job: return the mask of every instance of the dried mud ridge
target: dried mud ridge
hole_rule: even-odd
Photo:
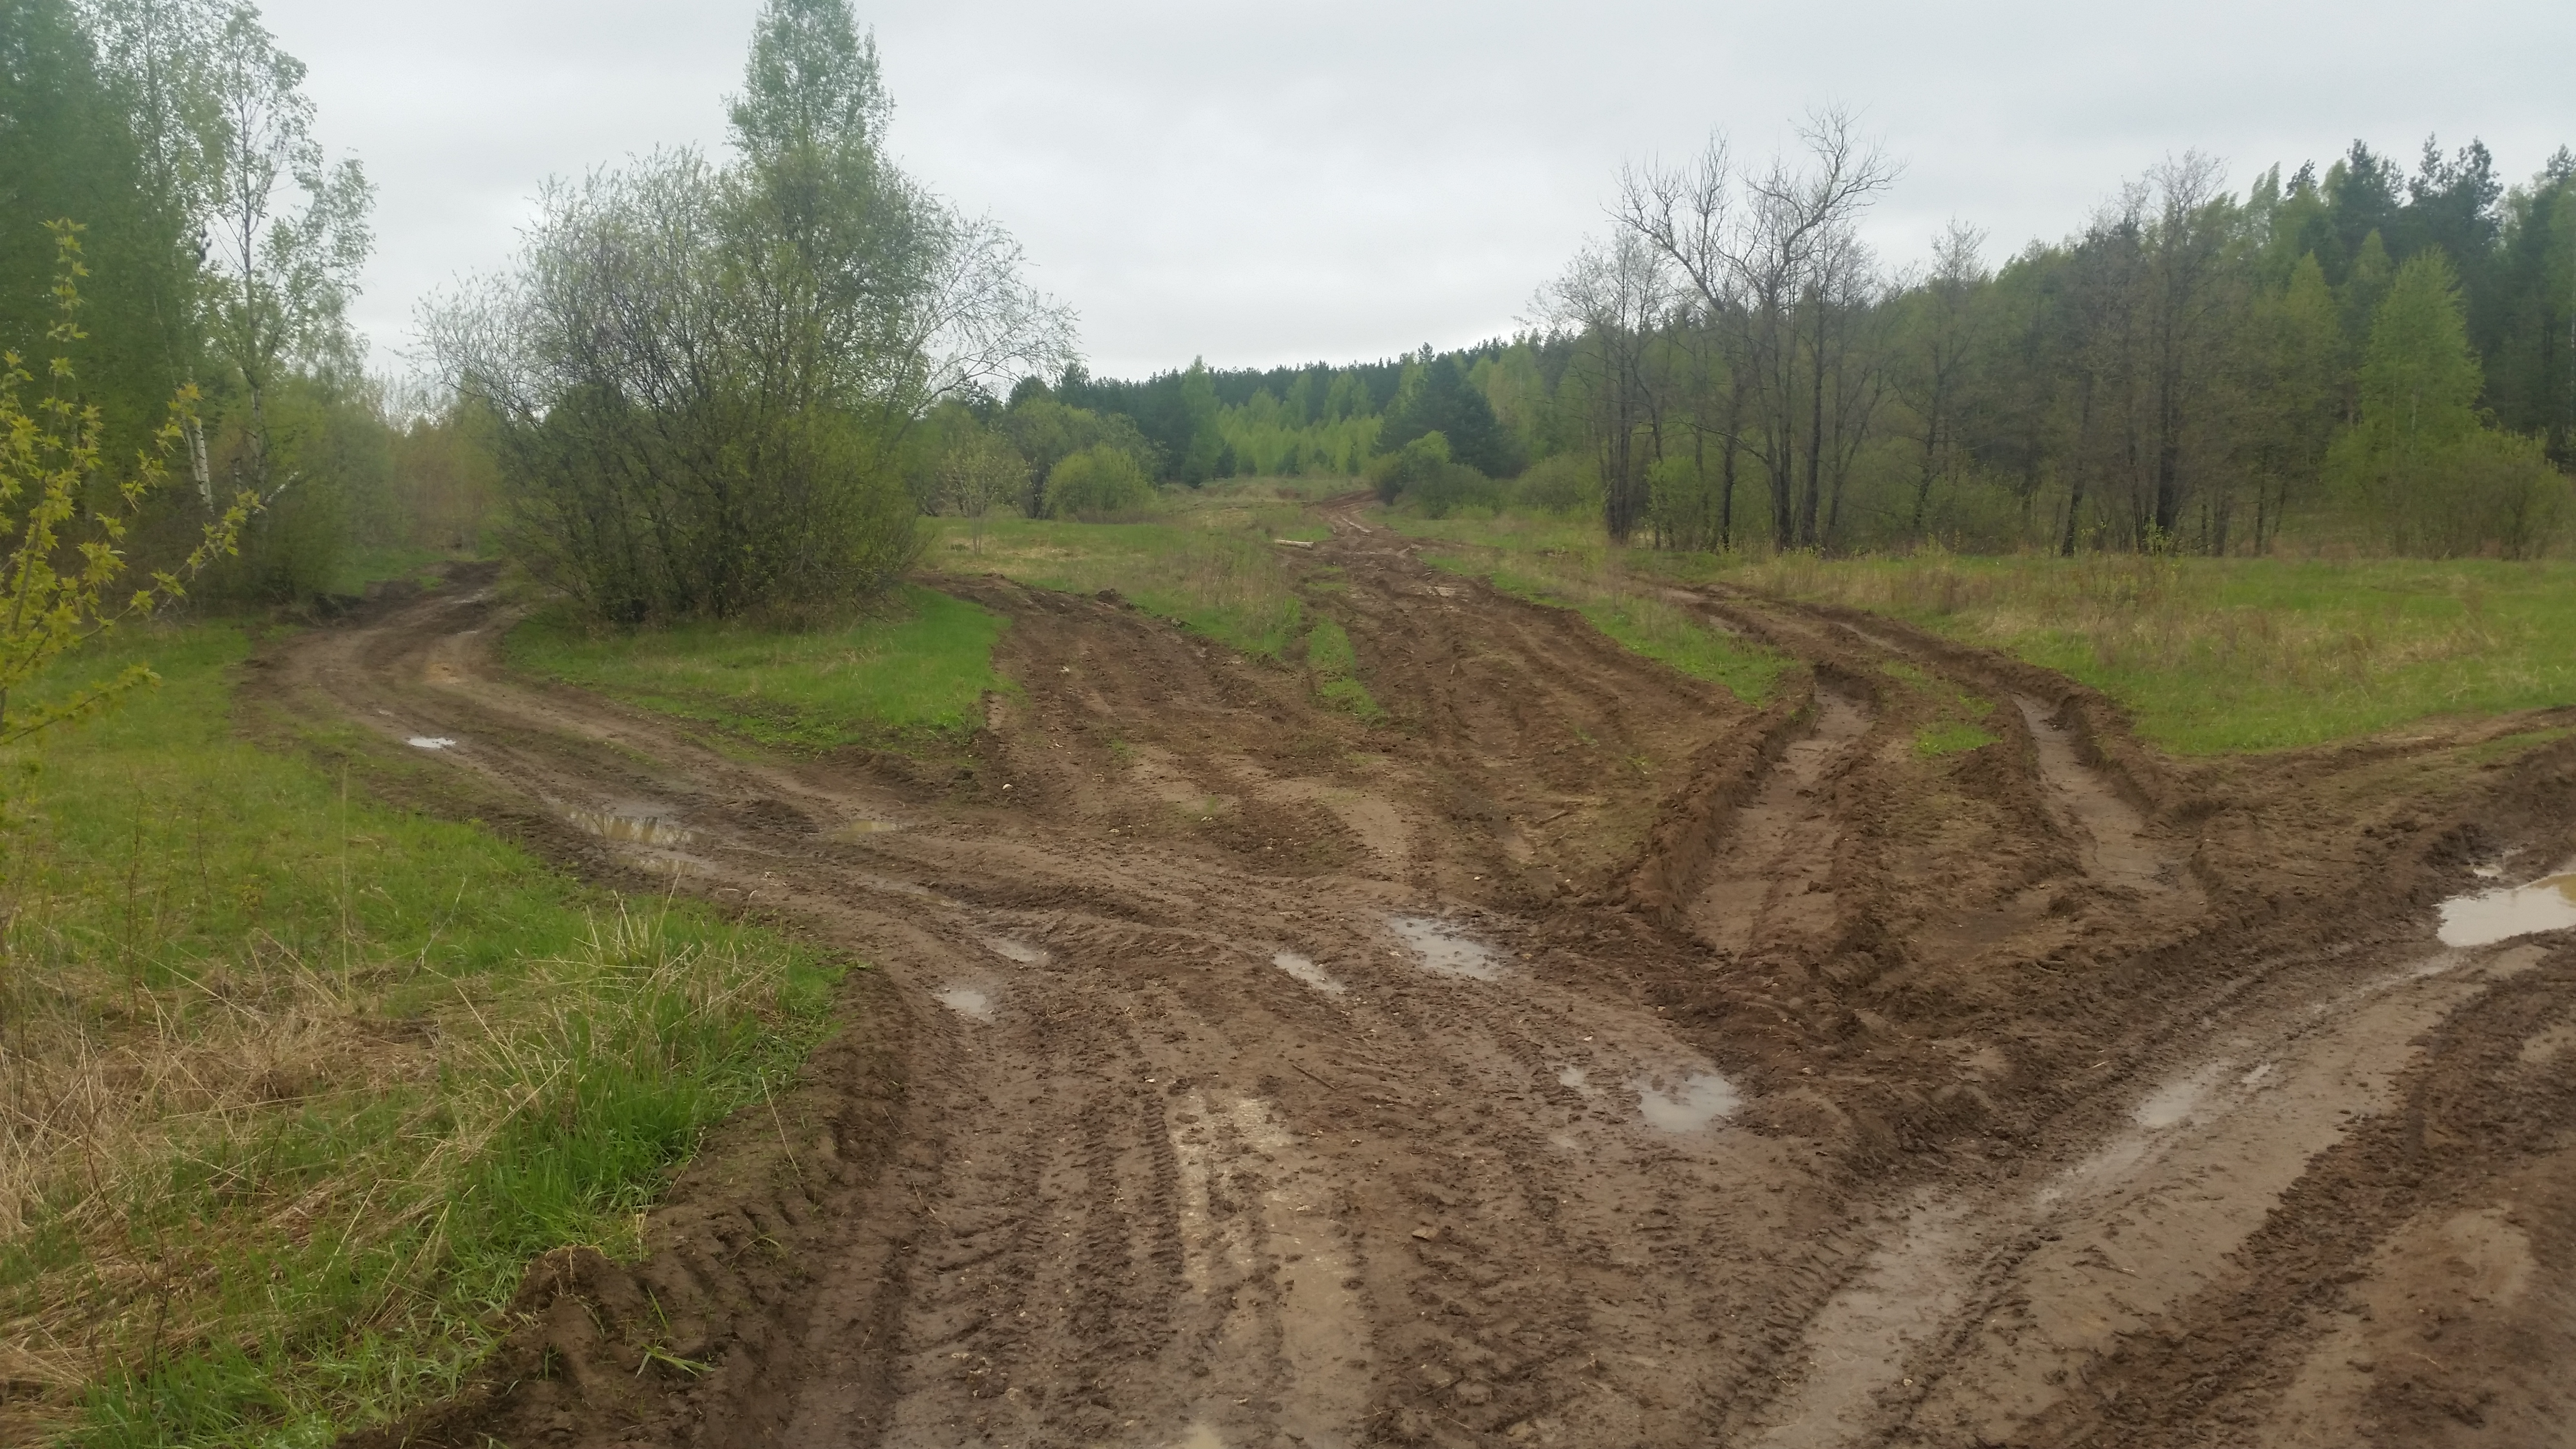
[[[1123,604],[979,580],[948,586],[1010,617],[1000,663],[1019,686],[953,770],[865,756],[765,763],[587,695],[508,677],[491,652],[510,616],[480,573],[281,643],[254,661],[245,720],[278,739],[349,739],[386,795],[489,822],[604,880],[702,893],[875,963],[846,989],[841,1026],[793,1093],[726,1126],[652,1219],[640,1264],[559,1252],[528,1276],[507,1347],[462,1397],[368,1442],[455,1445],[1630,1445],[2529,1444],[2570,1442],[2564,1371],[2576,1341],[2576,953],[2565,935],[2463,952],[2433,942],[2430,907],[2496,853],[2564,851],[2576,812],[2576,747],[2479,751],[2532,717],[2341,749],[2186,767],[2137,746],[2107,703],[2057,677],[1872,620],[1711,591],[1681,602],[1804,661],[1760,710],[1612,649],[1578,620],[1437,572],[1342,511],[1334,540],[1296,557],[1311,607],[1344,623],[1390,724],[1371,730],[1320,705],[1299,670],[1245,662]],[[2001,744],[1927,760],[1911,742],[1964,692]]]

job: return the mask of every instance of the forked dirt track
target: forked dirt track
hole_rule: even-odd
[[[377,1440],[454,1445],[1788,1445],[2574,1443],[2563,1370],[2576,1343],[2576,953],[2565,935],[2455,952],[2434,942],[2430,908],[2490,859],[2531,875],[2576,839],[2576,746],[2480,747],[2572,716],[2522,717],[2342,749],[2186,767],[2134,744],[2109,704],[2056,677],[1874,620],[1709,591],[1679,601],[1804,661],[1763,709],[1615,650],[1580,621],[1431,569],[1344,510],[1333,541],[1297,558],[1310,608],[1344,623],[1389,723],[1372,729],[1320,705],[1302,672],[1244,661],[1117,601],[1037,593],[996,578],[944,584],[1009,617],[997,696],[971,765],[947,772],[862,754],[796,762],[716,749],[670,722],[500,671],[491,644],[512,617],[481,574],[281,643],[256,661],[246,709],[255,729],[362,725],[355,753],[394,799],[484,819],[603,880],[707,895],[869,961],[800,1087],[726,1125],[651,1222],[640,1264],[565,1251],[531,1273],[509,1345],[464,1397]],[[1930,759],[1912,745],[1947,693],[1984,701],[1998,745]]]

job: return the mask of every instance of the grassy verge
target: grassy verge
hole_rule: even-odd
[[[1931,553],[1904,558],[1728,557],[1611,550],[1594,522],[1512,516],[1431,520],[1396,515],[1387,520],[1409,535],[1458,546],[1449,566],[1497,578],[1534,577],[1549,601],[1582,604],[1563,580],[1725,580],[1781,596],[1877,611],[2071,675],[2120,701],[2146,738],[2175,753],[2202,754],[2295,747],[2369,735],[2430,717],[2485,714],[2576,702],[2576,563],[2392,560],[1970,557]],[[1919,744],[1935,752],[1971,747],[1964,729]]]
[[[2375,733],[2433,716],[2482,714],[2576,702],[2576,564],[2484,561],[2084,558],[1931,557],[1829,561],[1792,556],[1727,568],[1726,578],[1784,596],[1876,610],[2064,672],[2120,700],[2148,739],[2178,753],[2200,754],[2300,746]]]
[[[730,625],[693,625],[639,634],[594,633],[562,614],[540,615],[511,632],[503,648],[511,666],[776,745],[817,750],[855,744],[918,750],[957,746],[981,722],[977,706],[985,691],[1003,687],[990,662],[1004,620],[977,605],[926,588],[908,587],[885,614],[836,628],[785,633]]]
[[[685,903],[623,902],[584,890],[483,831],[374,806],[312,764],[258,752],[230,733],[229,672],[248,650],[238,631],[211,626],[134,638],[167,682],[113,715],[48,741],[40,770],[9,775],[13,824],[0,839],[7,912],[0,974],[0,1378],[0,1441],[109,1445],[318,1444],[447,1391],[491,1342],[493,1318],[530,1256],[568,1242],[631,1252],[638,1218],[713,1121],[772,1092],[824,1030],[833,965],[769,935],[728,925]]]

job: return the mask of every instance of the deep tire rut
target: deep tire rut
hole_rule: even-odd
[[[1929,1444],[2077,1442],[2112,1421],[2067,1384],[2111,1368],[2148,1383],[2138,1334],[2226,1317],[2236,1244],[2256,1242],[2347,1122],[2404,1102],[2414,1038],[2504,980],[2487,956],[2427,974],[2416,898],[2457,874],[2462,810],[2535,834],[2569,792],[2565,759],[2538,755],[2509,780],[2446,774],[2436,753],[2295,761],[2215,784],[2136,749],[2106,709],[2063,681],[1902,630],[1719,592],[1692,605],[1803,662],[1763,708],[1618,652],[1580,620],[1432,570],[1343,510],[1313,559],[1391,723],[1372,729],[1319,703],[1300,672],[1245,662],[1127,606],[978,579],[942,583],[1011,618],[1000,663],[1021,687],[954,770],[865,757],[776,761],[715,749],[669,721],[504,674],[490,652],[511,614],[477,576],[272,649],[254,670],[254,719],[364,724],[395,796],[488,820],[604,880],[703,893],[873,963],[798,1092],[727,1127],[654,1219],[641,1265],[559,1253],[531,1276],[511,1346],[465,1398],[404,1428],[417,1443],[786,1445]],[[2173,1266],[2163,1294],[2101,1330],[2085,1272],[2147,1215]],[[1932,706],[1906,683],[1928,672],[1997,703],[2001,745],[1936,759],[1908,746]],[[2308,852],[2307,896],[2247,867],[2285,847]],[[2203,1189],[2228,1154],[2271,1166],[2231,1195]],[[2402,818],[2412,856],[2352,845]],[[2207,1385],[2171,1411],[2208,1425]]]

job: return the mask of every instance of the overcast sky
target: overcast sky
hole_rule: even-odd
[[[1596,231],[1623,160],[1691,154],[1714,127],[1755,160],[1787,141],[1793,118],[1820,102],[1850,105],[1905,168],[1869,228],[1891,260],[1915,260],[1954,215],[1988,230],[1990,258],[2073,229],[2122,179],[2188,147],[2223,158],[2232,188],[2272,162],[2328,161],[2357,136],[2412,162],[2425,135],[2487,141],[2508,179],[2524,179],[2576,130],[2576,2],[2475,0],[2447,5],[2190,0],[2130,6],[1851,0],[1839,5],[1395,3],[861,2],[860,22],[876,29],[895,105],[891,147],[912,172],[967,209],[992,212],[1025,243],[1038,283],[1075,308],[1095,373],[1139,376],[1202,356],[1219,367],[1368,359],[1507,333],[1585,235]],[[266,17],[284,46],[307,63],[325,144],[360,157],[378,188],[377,247],[356,317],[387,371],[413,346],[413,307],[457,276],[504,265],[540,183],[669,143],[718,148],[758,0],[269,0]]]

